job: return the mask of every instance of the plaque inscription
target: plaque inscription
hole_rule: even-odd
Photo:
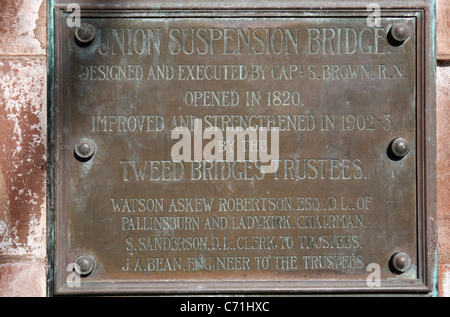
[[[168,14],[144,13],[137,17],[91,10],[83,15],[81,28],[69,28],[64,23],[68,13],[62,11],[60,17],[58,84],[62,87],[58,98],[60,107],[56,115],[58,179],[56,206],[58,275],[57,293],[65,293],[252,292],[335,290],[351,287],[369,292],[377,288],[424,291],[420,240],[422,227],[422,158],[417,149],[422,147],[422,100],[420,94],[422,67],[421,37],[422,17],[420,12],[399,12],[381,17],[380,26],[368,25],[367,14],[337,12],[311,16],[303,12],[267,13],[252,19],[243,13],[205,15],[185,12]],[[400,24],[406,28],[406,38],[396,40],[393,28]]]

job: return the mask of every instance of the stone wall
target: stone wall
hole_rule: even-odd
[[[46,0],[0,0],[1,15],[0,20],[0,296],[46,296],[46,123],[47,93]],[[450,91],[450,0],[438,0],[437,11],[437,54],[438,58],[437,81],[437,168],[439,251],[439,296],[450,296]]]
[[[437,130],[437,195],[438,207],[439,271],[439,295],[450,297],[450,121],[450,34],[450,0],[437,0],[437,56],[438,60],[437,75],[437,91],[436,114],[437,120],[436,124]]]
[[[0,0],[0,6],[2,13],[0,20],[0,228],[0,296],[46,296],[46,134],[47,126],[46,117],[47,101],[46,12],[46,0]]]

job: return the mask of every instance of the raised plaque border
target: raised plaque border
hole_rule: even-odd
[[[110,294],[121,295],[144,294],[334,294],[402,294],[435,295],[437,284],[437,245],[435,163],[436,136],[435,127],[435,45],[434,34],[435,14],[434,1],[425,1],[391,2],[381,1],[381,17],[412,17],[416,19],[417,31],[417,57],[416,66],[417,72],[416,95],[417,188],[418,280],[414,282],[397,279],[385,282],[381,288],[368,288],[365,281],[340,280],[270,281],[196,281],[192,280],[174,281],[133,281],[108,283],[102,282],[89,283],[89,288],[68,288],[63,282],[67,265],[60,242],[67,233],[64,224],[67,220],[61,207],[64,203],[64,167],[58,163],[65,143],[65,137],[62,130],[67,103],[64,99],[67,79],[64,74],[64,60],[68,55],[62,42],[68,35],[66,5],[54,5],[50,0],[49,7],[49,45],[48,152],[48,231],[48,295],[65,295],[82,294],[87,295]],[[185,17],[193,18],[210,17],[246,18],[271,17],[354,17],[367,18],[368,14],[366,7],[371,1],[353,3],[344,0],[337,3],[325,3],[319,7],[317,3],[287,1],[280,4],[278,9],[262,0],[255,9],[251,9],[248,4],[236,5],[234,1],[230,1],[229,5],[218,4],[214,7],[215,2],[187,4],[161,4],[156,10],[154,2],[146,5],[137,4],[133,3],[125,6],[112,4],[82,5],[82,18],[109,18],[120,17],[141,18],[145,17],[160,18],[170,18]]]

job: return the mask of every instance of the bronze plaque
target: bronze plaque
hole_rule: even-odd
[[[426,87],[430,87],[428,75],[428,9],[381,9],[375,17],[365,9],[303,10],[179,10],[82,10],[80,26],[71,26],[73,12],[63,6],[55,8],[55,96],[52,122],[54,142],[55,278],[55,294],[236,293],[379,292],[430,293],[429,221],[432,195],[432,143],[430,139],[432,108]]]

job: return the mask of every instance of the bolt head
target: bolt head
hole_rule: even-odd
[[[83,255],[78,256],[75,261],[76,266],[75,267],[75,268],[77,272],[81,276],[87,276],[91,274],[95,268],[96,264],[95,260],[92,256],[87,254],[83,254]]]
[[[401,252],[394,254],[392,257],[392,264],[395,269],[397,271],[402,273],[407,271],[411,266],[412,261],[411,260],[410,256],[405,252]]]
[[[79,44],[84,45],[88,45],[94,41],[96,33],[96,28],[90,24],[86,23],[85,23],[78,27],[75,31],[75,36]]]
[[[410,34],[410,30],[408,25],[405,23],[397,23],[393,25],[391,29],[391,34],[394,39],[399,42],[403,42],[408,38]]]
[[[79,154],[88,155],[91,149],[90,148],[89,144],[87,143],[81,143],[78,147],[78,151],[81,153]]]
[[[410,149],[410,145],[408,141],[406,139],[402,138],[397,138],[392,142],[391,146],[391,150],[393,154],[397,157],[401,158],[405,156],[409,153]]]
[[[94,154],[96,149],[96,145],[95,144],[92,140],[86,138],[82,138],[75,146],[75,154],[79,157],[83,159],[87,159],[91,158]]]

